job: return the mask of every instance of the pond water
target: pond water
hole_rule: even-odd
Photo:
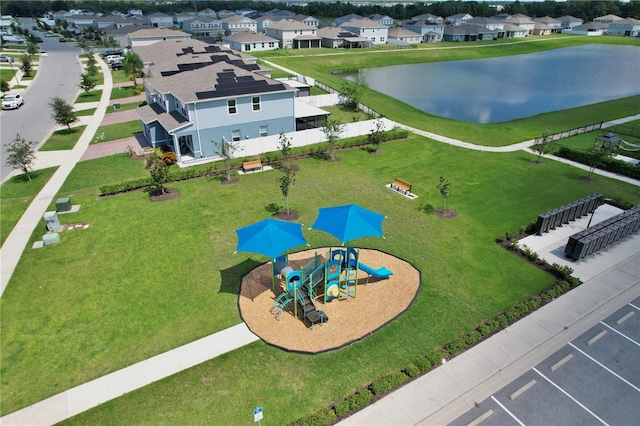
[[[393,97],[430,114],[443,117],[477,123],[491,123],[508,121],[547,112],[571,108],[640,94],[640,46],[586,45],[528,54],[495,58],[428,63],[368,68],[341,75],[351,80],[361,75],[368,83],[370,88]]]

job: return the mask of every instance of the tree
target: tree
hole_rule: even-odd
[[[35,42],[31,41],[30,41],[27,43],[26,50],[29,56],[30,55],[35,55],[39,53],[40,52],[40,48],[39,47]]]
[[[32,180],[29,173],[35,160],[36,156],[34,149],[36,143],[32,141],[27,141],[18,134],[13,142],[5,145],[7,154],[6,164],[16,169],[23,171],[27,176],[28,180]]]
[[[447,199],[449,195],[451,182],[447,179],[442,176],[441,175],[438,186],[437,187],[443,199],[443,210],[447,211],[446,210],[446,207]]]
[[[335,161],[334,154],[335,148],[335,144],[340,137],[344,130],[344,126],[336,120],[332,120],[330,119],[322,126],[322,130],[326,137],[329,144],[329,148],[328,153],[331,161]]]
[[[290,167],[286,167],[282,176],[277,178],[280,188],[282,194],[285,199],[286,211],[287,215],[291,214],[290,213],[289,206],[289,202],[288,198],[290,189],[295,183],[295,173]]]
[[[96,83],[88,72],[86,72],[81,74],[81,78],[79,86],[85,93],[87,93],[93,89],[96,85]]]
[[[618,144],[616,143],[619,139],[615,138],[612,142],[596,138],[596,142],[595,142],[593,147],[589,150],[591,154],[591,158],[589,171],[587,179],[591,179],[594,171],[598,166],[604,159],[613,155],[618,148]],[[601,142],[599,145],[599,139]],[[607,136],[606,134],[603,138]]]
[[[362,98],[366,92],[368,88],[368,84],[366,80],[362,77],[358,77],[355,81],[345,80],[342,84],[340,92],[346,97],[345,106],[346,108],[354,110],[358,110],[358,106]]]
[[[373,145],[374,152],[378,152],[379,148],[379,144],[385,139],[384,122],[379,117],[374,124],[374,128],[372,128],[370,132],[367,136],[368,142]]]
[[[166,191],[164,185],[169,179],[169,167],[163,159],[156,156],[149,167],[149,170],[151,175],[154,192],[162,194]]]
[[[20,67],[26,77],[29,77],[31,73],[32,69],[32,64],[31,59],[29,55],[26,54],[22,56],[22,63],[21,67]]]
[[[54,97],[49,105],[52,109],[52,114],[51,116],[56,123],[57,124],[67,126],[70,130],[70,125],[74,123],[78,120],[73,110],[73,106],[68,103],[63,99],[59,97]]]
[[[130,74],[133,82],[134,88],[136,85],[136,78],[138,74],[142,71],[143,67],[143,63],[139,55],[133,52],[128,52],[124,55],[123,62],[123,69],[125,73]]]
[[[541,156],[550,152],[553,140],[553,136],[550,133],[548,129],[543,132],[541,139],[536,139],[535,143],[531,147],[532,150],[538,153],[538,156],[535,163],[540,163]]]
[[[287,138],[284,132],[280,132],[278,146],[283,157],[285,164],[286,169],[291,169],[290,160],[290,154],[292,145],[291,144],[291,140]]]
[[[85,72],[86,71],[90,76],[95,76],[98,74],[98,70],[95,59],[91,56],[89,58],[93,60],[88,61]]]
[[[230,141],[228,141],[223,137],[221,142],[212,141],[215,147],[215,152],[221,157],[222,157],[226,172],[226,180],[231,180],[231,161],[233,157],[233,154],[237,151],[238,147],[237,145]]]
[[[9,83],[5,80],[0,80],[0,91],[4,93],[8,92],[10,89]]]

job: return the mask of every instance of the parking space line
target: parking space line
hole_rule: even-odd
[[[640,388],[639,388],[632,384],[622,377],[617,374],[601,363],[569,342],[568,344],[575,349],[600,366],[630,386],[637,391],[640,392]]]
[[[490,409],[475,419],[466,426],[476,426],[491,416],[494,412]]]
[[[607,324],[601,321],[601,324],[605,325],[607,327],[621,336],[638,346],[640,346],[640,344],[617,330],[616,330]]]
[[[639,310],[640,312],[640,308],[631,303],[628,303],[628,305],[629,305],[637,310]]]
[[[526,425],[521,421],[512,413],[502,404],[492,395],[491,398],[495,403],[499,405],[502,409],[514,419],[519,425],[524,426]]]
[[[581,407],[604,425],[609,426],[606,422],[599,417],[576,399],[540,372],[539,372],[535,367],[531,369],[534,371],[552,385],[564,394]]]
[[[623,323],[628,319],[634,315],[634,311],[630,311],[622,317],[615,321],[615,325],[619,325]]]

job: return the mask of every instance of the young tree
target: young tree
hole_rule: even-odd
[[[164,185],[169,179],[169,167],[163,159],[156,157],[152,162],[149,168],[150,173],[152,179],[154,192],[160,192],[162,195],[165,191]]]
[[[290,167],[286,167],[282,176],[277,179],[282,194],[285,199],[286,211],[287,215],[291,214],[290,213],[288,196],[290,189],[295,183],[295,173]]]
[[[34,42],[33,41],[29,41],[27,44],[26,49],[28,55],[35,55],[39,53],[40,51],[40,49],[38,45]]]
[[[88,72],[84,72],[86,73],[82,73],[80,77],[81,77],[79,87],[86,93],[87,93],[93,89],[96,85],[96,83]]]
[[[36,156],[34,149],[36,143],[32,141],[27,141],[18,134],[17,134],[16,139],[9,144],[5,144],[7,155],[6,164],[16,169],[23,171],[27,176],[29,180],[31,180],[30,173],[29,173],[35,160]]]
[[[443,199],[443,210],[446,211],[446,207],[447,199],[449,195],[451,182],[447,179],[442,176],[441,175],[438,186],[437,187]]]
[[[233,154],[237,151],[239,147],[231,141],[228,141],[223,137],[221,142],[212,141],[215,147],[216,153],[221,157],[222,157],[226,172],[226,180],[231,180],[231,161],[233,157]]]
[[[368,88],[368,84],[366,80],[362,77],[358,77],[355,81],[345,80],[342,84],[340,92],[346,97],[345,106],[346,108],[354,110],[358,110],[358,105],[366,92]]]
[[[5,80],[0,80],[0,91],[4,93],[8,92],[10,89],[9,83]]]
[[[74,123],[78,120],[73,110],[73,106],[60,97],[54,97],[49,104],[52,110],[52,114],[51,116],[56,123],[57,124],[67,126],[70,130],[70,125]]]
[[[142,71],[143,67],[143,63],[139,55],[133,52],[129,52],[124,55],[123,62],[123,69],[125,73],[130,74],[133,82],[134,88],[136,85],[136,79],[138,74]]]
[[[543,155],[548,153],[551,149],[553,138],[548,129],[543,132],[541,139],[536,139],[535,143],[531,147],[532,150],[538,153],[538,156],[535,163],[540,163],[540,160]]]
[[[26,77],[29,77],[31,73],[32,69],[32,65],[31,58],[29,55],[26,54],[22,56],[22,63],[21,67],[20,67]]]
[[[374,128],[372,128],[370,132],[367,136],[368,142],[373,145],[374,152],[378,152],[379,148],[379,144],[385,139],[384,122],[379,117],[374,124]]]
[[[88,61],[85,71],[88,74],[93,77],[97,75],[98,74],[98,70],[95,59],[91,56],[89,57],[94,60],[93,61]]]
[[[322,127],[322,130],[326,137],[329,144],[329,148],[328,153],[331,161],[335,161],[334,153],[335,149],[335,144],[339,139],[344,130],[344,126],[337,121],[329,119]]]
[[[292,145],[291,144],[291,140],[287,138],[283,131],[282,131],[279,136],[278,146],[283,157],[286,169],[291,169],[290,160],[290,154]]]

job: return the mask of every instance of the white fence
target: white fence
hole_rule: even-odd
[[[258,156],[263,153],[269,152],[278,151],[279,135],[273,135],[264,137],[243,140],[236,143],[237,148],[234,158]],[[294,132],[284,134],[291,142],[292,147],[302,147],[327,141],[324,133],[321,128],[317,128]],[[341,139],[354,137],[369,134],[371,130],[375,130],[375,124],[376,120],[369,120],[345,124],[343,133],[340,136]],[[385,118],[380,118],[384,125],[383,131],[394,129],[395,123]]]
[[[320,108],[328,106],[332,106],[342,104],[344,103],[344,97],[337,93],[330,93],[330,94],[297,97],[296,100],[301,101],[313,106]]]

